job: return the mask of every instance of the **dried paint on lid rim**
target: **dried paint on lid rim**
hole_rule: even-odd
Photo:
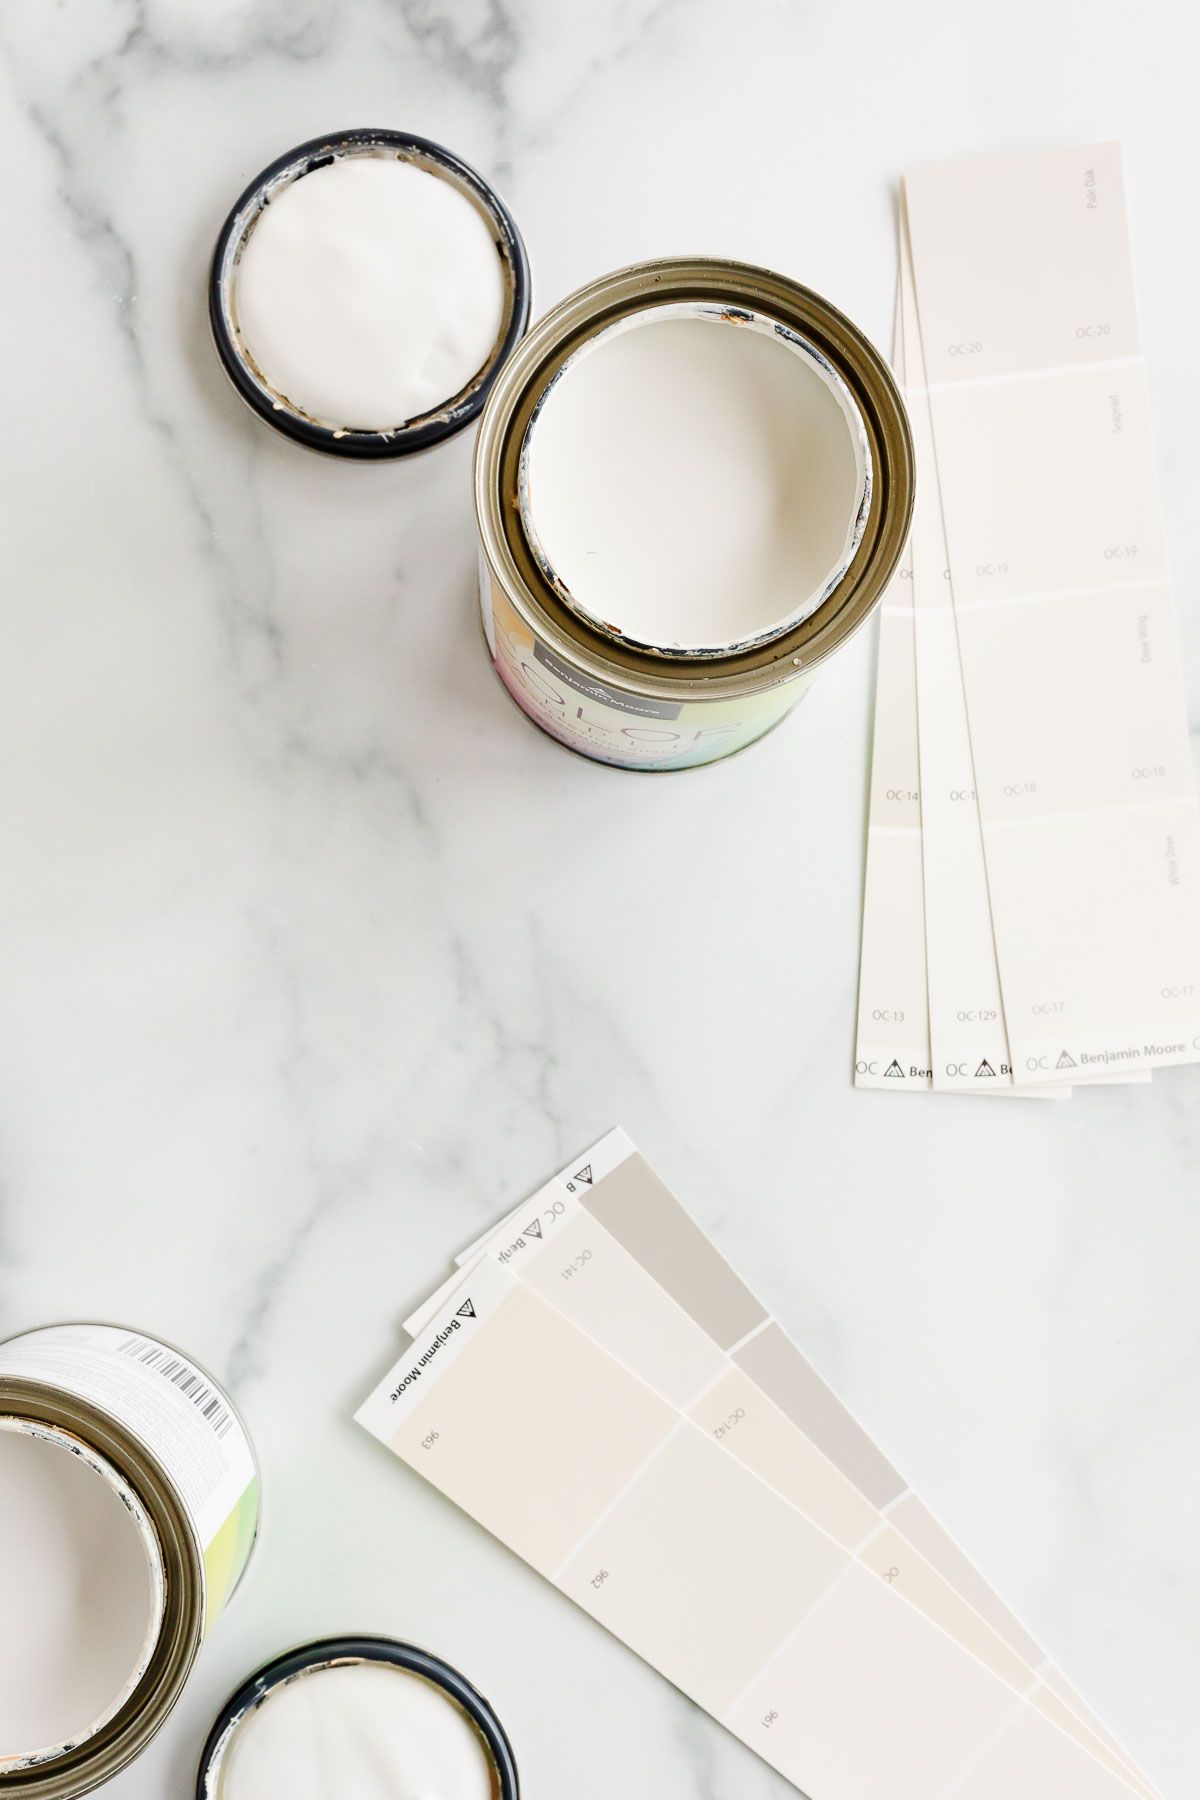
[[[524,333],[530,313],[531,287],[527,255],[515,221],[500,197],[478,172],[447,149],[415,135],[386,129],[360,129],[312,139],[283,154],[251,182],[229,213],[216,242],[209,278],[209,316],[216,348],[229,379],[252,410],[281,433],[310,448],[357,460],[392,459],[425,450],[451,437],[478,417],[502,366]],[[500,260],[505,299],[499,333],[490,355],[463,389],[441,402],[436,409],[386,429],[362,429],[330,424],[312,416],[274,389],[259,369],[238,329],[235,296],[237,265],[262,211],[285,187],[348,156],[401,160],[445,181],[469,201],[487,225]]]
[[[264,1664],[233,1693],[219,1713],[201,1753],[196,1783],[196,1800],[221,1800],[226,1763],[243,1724],[271,1695],[292,1682],[328,1669],[360,1665],[389,1667],[419,1677],[448,1696],[475,1729],[493,1769],[496,1800],[519,1800],[519,1781],[512,1746],[492,1706],[457,1670],[430,1652],[385,1636],[354,1635],[313,1640]]]

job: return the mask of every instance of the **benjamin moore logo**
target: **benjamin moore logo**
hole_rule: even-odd
[[[455,1313],[428,1343],[416,1363],[410,1368],[391,1392],[389,1398],[393,1404],[400,1398],[408,1387],[419,1381],[428,1365],[444,1345],[451,1341],[454,1333],[462,1329],[463,1322],[476,1320],[477,1314],[472,1301],[468,1299],[456,1309]]]

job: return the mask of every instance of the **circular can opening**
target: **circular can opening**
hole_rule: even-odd
[[[201,1756],[196,1800],[316,1800],[344,1794],[354,1800],[390,1800],[396,1792],[436,1794],[446,1800],[517,1800],[520,1788],[510,1743],[489,1703],[452,1667],[426,1652],[386,1637],[353,1637],[321,1640],[279,1657],[251,1676],[223,1707]]]
[[[872,501],[872,462],[863,415],[842,377],[810,341],[778,319],[749,307],[692,302],[646,306],[595,332],[559,366],[536,403],[520,450],[519,481],[520,526],[543,575],[567,606],[602,634],[642,649],[677,656],[722,657],[780,637],[816,612],[841,582],[863,537]]]
[[[367,129],[311,141],[279,158],[250,184],[228,216],[216,245],[210,277],[209,308],[215,342],[227,375],[255,411],[284,434],[311,447],[359,459],[396,457],[429,447],[456,433],[478,415],[502,363],[525,330],[531,305],[528,264],[517,226],[498,195],[474,169],[440,146],[409,134]]]
[[[5,1414],[0,1417],[0,1592],[4,1597],[5,1622],[0,1632],[0,1776],[50,1762],[93,1739],[120,1711],[144,1677],[162,1632],[165,1608],[164,1562],[156,1532],[135,1491],[112,1464],[71,1432]]]

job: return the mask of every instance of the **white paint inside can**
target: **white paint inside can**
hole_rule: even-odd
[[[221,1754],[218,1800],[362,1800],[497,1800],[501,1789],[495,1763],[479,1730],[449,1693],[416,1673],[385,1662],[354,1661],[313,1666],[274,1688],[236,1724]]]
[[[571,608],[605,633],[654,650],[711,657],[770,641],[811,615],[838,585],[862,537],[871,501],[871,461],[862,415],[845,382],[813,346],[766,314],[696,304],[645,308],[597,334],[564,363],[535,412],[521,452],[520,502],[525,535],[546,576]]]
[[[471,385],[493,359],[506,317],[507,274],[493,231],[481,208],[449,179],[394,154],[348,153],[275,189],[248,233],[232,278],[232,309],[238,340],[265,385],[291,409],[332,428],[389,431],[442,409]]]
[[[111,1464],[69,1433],[3,1415],[0,1428],[0,1770],[43,1762],[91,1737],[118,1712],[144,1675],[161,1630],[164,1611],[164,1580],[161,1552],[153,1528],[133,1491]]]

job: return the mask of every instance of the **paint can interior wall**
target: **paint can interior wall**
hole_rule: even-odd
[[[530,425],[523,455],[522,524],[545,572],[570,607],[604,630],[650,648],[717,653],[764,640],[811,615],[843,574],[861,535],[871,478],[861,415],[843,382],[815,352],[767,318],[710,308],[670,306],[648,309],[599,334],[564,364]]]
[[[0,1769],[87,1737],[113,1716],[132,1690],[154,1646],[162,1615],[162,1588],[150,1529],[131,1509],[129,1492],[114,1471],[63,1433],[43,1434],[0,1416]]]

